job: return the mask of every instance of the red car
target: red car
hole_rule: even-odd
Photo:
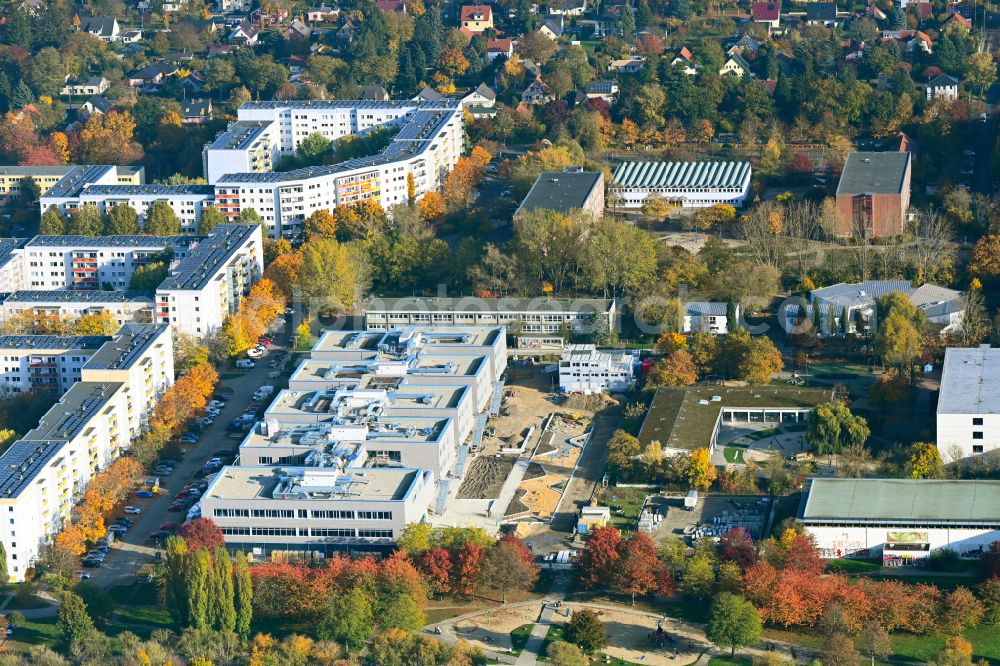
[[[259,338],[257,342],[257,343],[266,347],[270,346],[271,342],[271,341],[264,338]]]
[[[158,528],[163,531],[174,531],[177,527],[176,523],[171,521],[163,522]]]

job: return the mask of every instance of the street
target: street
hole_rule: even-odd
[[[268,379],[267,374],[273,370],[267,365],[277,350],[287,349],[288,335],[282,332],[252,370],[237,372],[241,375],[219,381],[216,392],[227,394],[230,398],[213,424],[206,428],[196,445],[188,448],[170,476],[160,478],[160,493],[146,500],[132,495],[125,503],[141,508],[142,514],[130,517],[136,522],[120,540],[116,540],[101,568],[86,569],[92,576],[91,581],[105,588],[134,583],[139,566],[153,561],[156,551],[164,549],[149,540],[151,534],[160,530],[160,525],[168,521],[181,524],[187,512],[174,513],[167,511],[175,495],[187,484],[194,480],[194,474],[220,449],[236,449],[245,435],[241,432],[238,439],[226,431],[226,425],[242,414],[251,403],[251,396],[258,387],[267,384],[276,385],[276,392],[287,385],[287,377],[284,373],[276,379]]]

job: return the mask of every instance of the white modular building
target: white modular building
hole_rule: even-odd
[[[672,205],[685,208],[703,208],[721,204],[741,207],[749,195],[752,172],[750,161],[732,162],[720,161],[677,162],[642,161],[638,162],[623,162],[614,170],[611,181],[611,193],[618,198],[625,209],[640,209],[650,195],[654,195],[662,198]]]
[[[172,339],[169,326],[132,325],[125,327],[97,348],[84,343],[62,354],[90,355],[80,372],[80,380],[72,384],[57,404],[44,415],[37,426],[0,455],[0,512],[8,518],[0,522],[0,538],[7,555],[7,569],[12,581],[21,582],[44,546],[50,543],[63,526],[93,475],[116,459],[140,433],[149,412],[173,379]],[[50,341],[37,341],[35,349],[54,346]],[[41,367],[29,356],[32,367]]]
[[[884,566],[902,566],[923,565],[934,551],[950,548],[964,558],[979,559],[1000,536],[1000,480],[865,479],[811,478],[807,484],[799,510],[798,518],[808,534],[814,536],[822,557],[880,559]]]
[[[985,345],[978,348],[946,348],[936,415],[936,431],[937,445],[942,457],[946,462],[997,451],[1000,447],[1000,350]]]
[[[218,330],[226,316],[237,311],[241,299],[248,291],[251,285],[259,279],[263,271],[262,231],[260,225],[221,224],[193,248],[188,257],[171,268],[168,276],[155,291],[155,320],[159,323],[168,323],[184,333],[200,337]]]
[[[407,524],[422,521],[434,496],[435,486],[431,471],[426,469],[365,468],[335,469],[288,466],[259,467],[225,467],[217,474],[201,498],[202,515],[213,520],[221,528],[228,549],[245,551],[255,559],[264,559],[274,552],[310,552],[320,556],[338,552],[363,553],[390,552]]]
[[[636,357],[629,351],[598,351],[594,345],[586,344],[569,345],[563,352],[559,365],[559,381],[560,391],[564,393],[585,393],[618,392],[630,390],[635,386],[635,371]]]

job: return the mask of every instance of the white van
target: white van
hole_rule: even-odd
[[[236,362],[236,367],[239,369],[251,369],[255,367],[255,361],[248,359],[241,359]]]

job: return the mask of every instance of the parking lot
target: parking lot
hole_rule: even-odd
[[[690,539],[697,536],[719,536],[729,528],[740,527],[748,530],[755,540],[759,539],[766,525],[770,510],[770,499],[762,496],[735,496],[713,495],[699,497],[696,507],[692,510],[683,510],[684,496],[655,496],[649,501],[656,506],[662,518],[652,534],[655,541],[671,536],[678,536]]]
[[[224,464],[231,462],[245,433],[227,431],[227,425],[254,406],[261,407],[269,402],[269,398],[255,404],[251,397],[260,386],[273,385],[276,392],[287,384],[287,375],[269,379],[268,374],[275,371],[269,364],[277,355],[287,353],[287,334],[281,332],[252,369],[224,372],[215,393],[229,398],[221,408],[217,417],[206,426],[195,444],[180,447],[185,453],[176,460],[176,465],[170,475],[159,475],[160,491],[151,497],[140,497],[134,493],[125,504],[136,507],[141,513],[126,516],[135,523],[111,547],[100,567],[84,569],[94,582],[105,588],[134,583],[140,566],[154,561],[157,551],[163,550],[163,539],[186,520],[188,506],[195,501],[197,493],[190,493],[175,504],[175,499],[185,486],[206,480],[197,478],[210,459],[221,457]],[[226,456],[218,455],[224,450],[231,453]],[[120,510],[114,518],[124,515]]]

